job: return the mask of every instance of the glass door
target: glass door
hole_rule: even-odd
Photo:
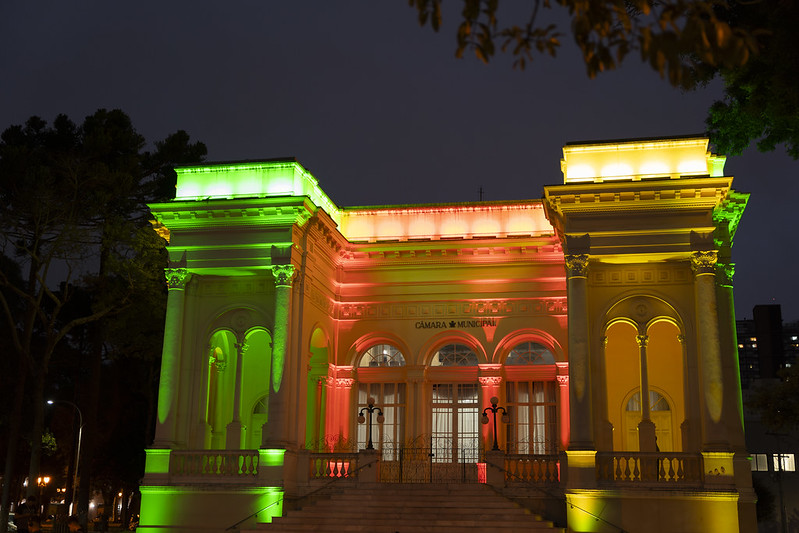
[[[432,397],[432,421],[431,442],[432,462],[453,464],[464,463],[476,463],[479,458],[479,386],[475,384],[453,383],[433,384]]]

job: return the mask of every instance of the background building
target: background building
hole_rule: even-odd
[[[753,479],[761,500],[760,505],[770,509],[769,516],[759,521],[759,531],[763,533],[799,531],[799,477],[796,472],[796,458],[799,451],[799,433],[794,430],[775,431],[762,424],[760,411],[750,408],[745,409],[746,442],[752,456]],[[753,308],[752,319],[737,320],[738,351],[741,369],[741,378],[745,405],[760,387],[771,387],[780,381],[780,371],[796,364],[796,358],[799,353],[799,322],[783,323],[780,305],[758,305]]]
[[[147,453],[140,531],[248,528],[308,502],[306,496],[334,479],[340,489],[366,482],[486,482],[572,531],[755,531],[754,495],[744,433],[735,333],[730,247],[749,195],[735,192],[723,172],[724,158],[708,153],[706,137],[572,143],[563,148],[563,184],[545,187],[543,200],[340,208],[327,197],[314,177],[294,160],[221,163],[179,169],[175,201],[150,206],[169,244],[168,303],[155,444]],[[497,404],[507,410],[507,422],[498,421],[497,435],[479,420]],[[357,420],[374,403],[383,413],[371,434]],[[376,452],[359,452],[373,439]]]

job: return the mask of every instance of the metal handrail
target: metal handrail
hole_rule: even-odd
[[[590,511],[575,504],[567,502],[565,497],[554,493],[546,487],[524,480],[516,481],[525,484],[534,489],[542,492],[551,498],[560,501],[587,514],[597,520],[601,521],[610,526],[619,529],[618,533],[629,533],[620,526],[605,519],[595,514]],[[512,474],[504,468],[486,461],[487,467],[492,467],[503,473],[503,478],[506,474]],[[487,484],[490,488],[496,492],[500,492],[496,488],[489,484]]]
[[[282,493],[279,499],[263,508],[258,510],[225,529],[225,531],[231,531],[244,522],[284,500]],[[300,501],[327,488],[333,484],[340,481],[342,479],[349,479],[347,478],[332,478],[330,481],[312,491],[297,498],[297,501]],[[356,468],[353,472],[354,474],[365,468],[370,467],[375,463],[367,463],[369,464],[362,465]]]

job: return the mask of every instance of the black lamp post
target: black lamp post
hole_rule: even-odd
[[[493,415],[493,444],[492,451],[498,451],[499,449],[497,437],[497,412],[501,410],[502,412],[502,422],[507,424],[509,421],[509,417],[507,411],[502,407],[498,407],[497,405],[499,401],[497,397],[492,397],[490,400],[492,406],[484,409],[482,414],[481,421],[484,425],[489,423],[488,412],[490,411]]]
[[[358,423],[364,423],[365,420],[364,411],[367,411],[369,416],[368,423],[368,441],[367,450],[373,450],[372,431],[372,415],[374,411],[378,411],[377,422],[382,424],[384,421],[384,416],[382,410],[379,408],[374,406],[375,398],[369,397],[367,401],[368,406],[360,409],[358,419]]]

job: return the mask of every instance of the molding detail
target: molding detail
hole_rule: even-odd
[[[589,268],[589,256],[586,254],[579,254],[575,255],[564,255],[565,260],[567,275],[568,278],[577,277],[587,277]]]
[[[336,319],[376,319],[381,318],[420,320],[460,320],[485,317],[500,319],[511,316],[531,316],[564,315],[567,311],[566,297],[530,300],[499,300],[474,302],[468,301],[438,302],[424,302],[360,303],[356,304],[340,303],[334,304],[338,311]]]
[[[653,265],[621,265],[617,268],[612,268],[596,266],[592,267],[589,277],[591,285],[599,286],[657,285],[687,283],[691,281],[691,276],[685,265],[667,265],[663,264]]]
[[[502,378],[499,376],[482,376],[478,378],[479,383],[483,386],[499,386],[502,382]]]
[[[695,276],[703,274],[714,274],[718,256],[717,251],[698,251],[691,254],[691,267]]]
[[[354,379],[350,378],[335,378],[335,383],[337,387],[344,388],[350,388],[352,387],[354,383]]]
[[[288,264],[284,265],[274,265],[271,267],[271,271],[275,279],[275,285],[278,287],[291,287],[295,269],[292,264]]]
[[[186,268],[164,268],[168,290],[172,290],[173,289],[184,290],[186,285],[191,278],[191,274]]]

